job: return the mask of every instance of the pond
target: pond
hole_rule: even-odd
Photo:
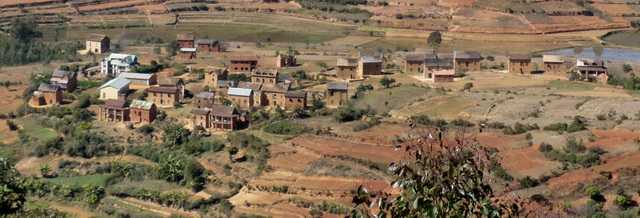
[[[596,53],[593,48],[584,48],[580,49],[572,48],[567,48],[565,49],[561,49],[544,52],[542,53],[552,55],[570,56],[574,56],[580,58],[598,59],[599,58],[609,61],[637,62],[640,62],[640,51],[631,49],[621,48],[603,48],[602,53],[599,57]]]

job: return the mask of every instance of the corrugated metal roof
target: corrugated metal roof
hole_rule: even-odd
[[[481,60],[482,58],[481,54],[479,52],[471,51],[465,51],[463,52],[454,52],[455,59],[474,60]]]
[[[153,76],[153,74],[139,73],[122,73],[118,76],[127,79],[133,79],[144,80],[148,80],[152,78]]]
[[[231,96],[239,96],[250,97],[252,93],[252,91],[251,89],[239,88],[229,88],[227,94]]]
[[[130,105],[130,108],[135,108],[139,109],[150,110],[154,104],[154,103],[146,101],[140,100],[133,100]]]
[[[514,54],[509,56],[509,60],[524,61],[530,61],[531,59],[532,58],[528,55],[524,54]]]
[[[180,51],[183,52],[195,52],[198,50],[195,48],[180,48]]]
[[[43,83],[41,83],[38,88],[38,91],[43,92],[54,92],[58,91],[60,87],[59,86]]]
[[[563,56],[555,55],[543,55],[543,62],[546,63],[564,63],[564,59]]]
[[[131,82],[127,79],[120,77],[119,77],[109,81],[101,86],[100,89],[107,87],[111,87],[120,90],[125,87],[127,87],[130,83]]]
[[[207,99],[211,99],[215,97],[215,93],[211,92],[200,92],[198,93],[197,93],[195,97],[198,98]]]
[[[353,67],[357,66],[357,59],[349,58],[338,58],[337,61],[337,66],[348,67]]]
[[[362,56],[361,59],[362,62],[365,63],[380,63],[383,61],[375,57],[371,56]]]
[[[332,90],[348,90],[348,83],[334,82],[327,84],[327,89]]]

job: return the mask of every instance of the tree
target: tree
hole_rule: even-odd
[[[630,64],[626,63],[623,65],[623,70],[625,73],[629,73],[633,71],[633,68]]]
[[[456,143],[449,143],[441,137],[431,137],[435,135],[439,135],[443,133],[435,129],[420,131],[416,138],[403,144],[406,148],[408,160],[390,164],[389,171],[394,177],[392,185],[401,189],[401,194],[393,198],[387,194],[382,194],[374,203],[366,189],[358,188],[352,202],[356,205],[355,209],[351,212],[353,216],[362,216],[367,217],[372,215],[367,205],[378,205],[373,216],[382,217],[503,217],[517,216],[518,207],[515,203],[509,206],[492,202],[493,193],[491,188],[484,180],[490,161],[490,150],[479,145],[468,142],[472,141],[465,138],[464,128],[460,128],[455,135]],[[440,149],[432,149],[436,146]]]
[[[380,82],[380,84],[386,88],[390,88],[391,85],[396,82],[395,79],[387,77],[388,76],[384,76],[379,82]]]
[[[433,31],[435,32],[431,32],[427,39],[427,43],[430,47],[434,49],[434,53],[436,49],[438,49],[442,41],[442,34],[438,31]]]
[[[26,194],[27,190],[23,185],[22,180],[19,173],[15,169],[8,159],[3,157],[0,157],[0,178],[0,215],[11,214],[21,210],[26,200]]]
[[[42,33],[38,29],[37,24],[33,18],[22,18],[20,19],[16,19],[11,27],[8,32],[16,39],[23,43],[30,43],[33,39],[41,37]]]
[[[473,83],[469,82],[467,83],[465,83],[463,89],[465,91],[470,91],[473,87],[474,86]]]
[[[168,146],[172,147],[178,145],[180,145],[188,141],[190,134],[191,134],[189,130],[180,125],[176,124],[172,124],[163,128],[164,132],[164,135],[163,140]]]

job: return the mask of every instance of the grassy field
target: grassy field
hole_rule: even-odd
[[[378,89],[373,91],[369,93],[363,97],[355,101],[355,106],[362,108],[369,106],[374,109],[377,113],[381,113],[388,112],[392,110],[400,108],[421,98],[424,98],[432,93],[436,92],[422,87],[406,85],[387,89]]]
[[[586,91],[593,90],[596,86],[592,83],[580,82],[561,80],[554,80],[549,83],[549,87],[565,91]]]
[[[640,47],[640,31],[635,30],[631,30],[629,31],[625,31],[613,33],[606,36],[602,38],[604,41],[618,45],[630,47]]]
[[[47,128],[43,126],[34,119],[33,118],[25,117],[27,118],[19,119],[17,123],[22,126],[22,130],[24,134],[25,134],[31,138],[33,138],[37,139],[42,142],[53,139],[53,138],[57,137],[57,134],[53,129]]]
[[[80,187],[87,185],[100,186],[104,187],[108,181],[112,176],[113,175],[107,174],[100,174],[98,175],[88,175],[84,176],[66,177],[61,177],[49,179],[47,181],[54,183],[67,185],[74,186],[82,186]]]

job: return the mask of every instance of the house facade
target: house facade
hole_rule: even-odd
[[[126,107],[126,100],[124,99],[114,100],[110,99],[105,101],[103,105],[100,106],[97,115],[98,120],[108,122],[124,122],[128,121],[129,117],[129,108]]]
[[[284,94],[284,108],[288,110],[291,110],[299,108],[306,108],[307,102],[307,93],[304,91],[289,91]]]
[[[240,108],[245,109],[251,109],[254,105],[253,90],[249,89],[241,88],[228,88],[227,96],[229,100]]]
[[[273,69],[268,69],[270,70],[260,70],[252,71],[251,74],[251,82],[253,83],[266,84],[270,84],[274,85],[277,84],[278,80],[278,75],[279,75],[278,71]]]
[[[197,49],[195,48],[180,48],[178,52],[178,58],[184,60],[188,60],[195,59],[197,56]]]
[[[110,49],[110,39],[106,35],[96,34],[91,34],[87,40],[86,39],[85,46],[87,51],[94,54],[100,54],[108,52]]]
[[[228,76],[228,70],[226,69],[212,69],[205,73],[204,83],[205,85],[215,89],[219,81],[227,80]]]
[[[530,74],[533,69],[531,59],[532,58],[528,55],[511,55],[510,57],[509,55],[508,66],[508,73],[525,74]]]
[[[370,56],[365,56],[361,57],[358,63],[358,75],[364,75],[362,76],[373,75],[381,75],[384,73],[382,72],[383,66],[383,61],[380,59]]]
[[[604,60],[577,59],[574,69],[575,72],[579,73],[581,78],[586,81],[596,81],[602,83],[606,83],[609,77],[608,73],[608,69]]]
[[[481,62],[483,58],[479,52],[469,51],[464,52],[460,52],[454,51],[454,70],[459,72],[480,71],[481,69]]]
[[[230,63],[229,70],[235,72],[249,72],[253,71],[257,68],[258,62],[258,57],[253,55],[250,55],[246,56],[235,56],[230,58]]]
[[[221,131],[230,131],[239,129],[243,127],[246,122],[246,120],[235,108],[227,106],[221,105],[214,105],[213,107],[207,108],[197,108],[192,110],[192,116],[193,114],[192,122],[193,126],[199,126],[203,128],[208,130]]]
[[[177,34],[176,41],[178,45],[179,48],[195,48],[195,37],[193,33],[179,33],[181,34]]]
[[[216,97],[214,92],[200,92],[194,96],[194,104],[196,108],[209,108],[216,104]]]
[[[130,81],[124,78],[119,77],[114,79],[113,79],[104,84],[100,87],[99,88],[100,92],[100,96],[99,99],[102,100],[111,100],[124,99],[129,90]]]
[[[363,79],[363,75],[359,74],[358,67],[358,59],[352,58],[339,58],[337,59],[336,70],[336,74],[337,78],[344,80],[358,80]]]
[[[346,105],[349,99],[348,90],[348,83],[336,82],[332,82],[334,83],[328,83],[325,95],[325,98],[326,106],[331,108],[335,108],[339,107],[343,105]]]
[[[425,54],[417,53],[412,53],[414,54],[409,54],[405,56],[404,62],[403,71],[407,73],[422,73],[424,68],[425,58],[426,58]]]
[[[124,54],[112,53],[107,57],[102,60],[101,65],[101,74],[105,76],[113,77],[117,77],[119,74],[131,71],[132,67],[138,65],[138,60],[137,56],[128,54]]]
[[[62,91],[60,87],[56,85],[41,83],[38,88],[32,95],[29,103],[33,106],[45,106],[58,105],[62,103],[63,99],[63,95]]]
[[[198,53],[207,54],[222,52],[222,49],[221,42],[217,40],[211,39],[198,39],[194,41],[196,42],[195,43],[197,50]]]
[[[155,87],[151,87],[146,89],[147,93],[147,100],[155,104],[160,107],[168,108],[173,107],[180,102],[179,97],[179,89],[174,86],[157,86]]]
[[[570,68],[566,62],[563,56],[553,55],[543,55],[543,61],[544,69],[545,73],[560,74],[565,74],[565,73],[569,72]]]
[[[72,92],[76,89],[77,85],[77,74],[76,72],[60,70],[58,69],[59,70],[55,70],[51,76],[50,80],[50,84],[55,85],[59,87],[63,90],[68,92]]]
[[[146,101],[138,100],[133,100],[129,106],[130,111],[129,114],[130,119],[128,120],[134,123],[150,123],[154,121],[156,117],[157,113],[157,109],[154,103]]]

